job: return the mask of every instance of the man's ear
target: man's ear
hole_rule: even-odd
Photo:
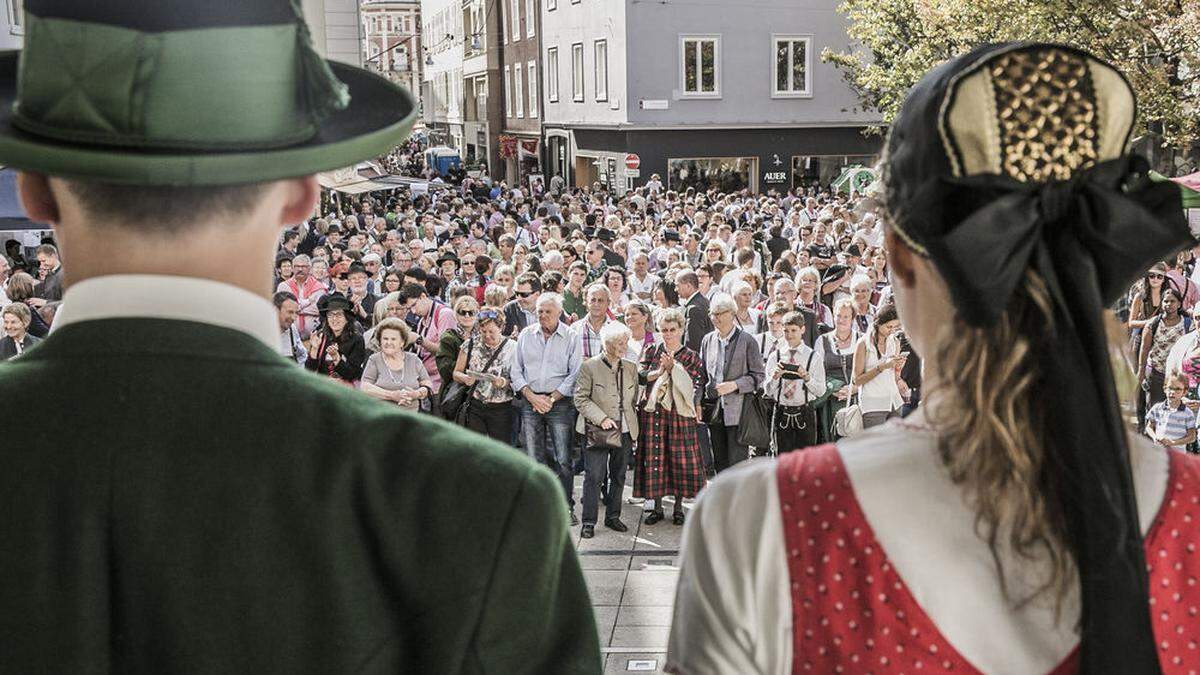
[[[292,224],[307,221],[315,211],[320,199],[320,189],[315,175],[281,181],[286,192],[281,215],[283,224]]]
[[[893,279],[907,287],[913,287],[915,280],[916,272],[915,268],[916,262],[916,255],[895,232],[892,228],[886,228],[886,246],[888,262]]]
[[[24,210],[31,220],[40,223],[56,224],[59,220],[59,208],[58,203],[50,187],[49,179],[43,174],[22,171],[18,173],[18,194]]]

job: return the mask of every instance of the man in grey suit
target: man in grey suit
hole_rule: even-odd
[[[738,427],[745,397],[755,391],[764,380],[765,372],[763,358],[757,343],[749,334],[737,327],[735,321],[736,303],[730,296],[723,294],[713,298],[709,313],[715,329],[703,338],[699,352],[709,376],[704,398],[704,415],[711,438],[715,470],[718,472],[748,458],[749,447],[737,441]]]
[[[598,514],[598,488],[607,483],[605,506],[605,526],[617,532],[625,532],[628,528],[620,519],[626,468],[633,440],[638,434],[638,421],[635,409],[638,383],[637,365],[621,357],[626,353],[631,335],[630,329],[622,323],[610,322],[601,328],[600,337],[603,353],[585,361],[580,368],[573,399],[578,414],[576,431],[586,435],[588,425],[610,432],[620,443],[604,444],[589,443],[584,451],[585,471],[581,537],[592,538]]]
[[[713,330],[713,324],[709,316],[709,302],[705,296],[699,292],[699,279],[694,271],[686,271],[679,274],[676,278],[677,291],[685,313],[686,324],[683,343],[690,349],[699,353],[702,339],[707,334]]]

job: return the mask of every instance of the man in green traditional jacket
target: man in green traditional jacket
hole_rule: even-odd
[[[278,354],[279,332],[270,300],[273,254],[282,228],[308,218],[319,200],[315,173],[385,153],[407,136],[417,114],[411,95],[376,75],[317,57],[295,0],[245,0],[209,3],[192,0],[25,0],[25,52],[0,53],[0,162],[20,169],[19,193],[31,218],[53,224],[63,253],[66,293],[52,333],[42,344],[0,367],[0,398],[13,413],[11,441],[0,448],[0,673],[285,673],[595,673],[601,670],[597,631],[554,477],[516,451],[431,418],[401,411],[295,367]]]

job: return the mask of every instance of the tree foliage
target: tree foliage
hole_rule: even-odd
[[[852,46],[842,52],[825,49],[821,58],[836,65],[859,97],[861,108],[880,112],[887,123],[893,120],[908,90],[929,69],[984,42],[1030,40],[1062,43],[1084,48],[1122,70],[1137,92],[1140,113],[1139,131],[1150,127],[1162,133],[1167,144],[1181,144],[1200,141],[1200,0],[846,0],[837,9],[848,18]]]

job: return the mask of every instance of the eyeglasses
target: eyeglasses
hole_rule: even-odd
[[[349,277],[348,274],[340,274],[335,277],[335,278],[339,280],[348,280]]]
[[[533,295],[535,293],[532,291],[515,291],[515,295],[520,298],[527,298]]]
[[[478,313],[474,310],[462,309],[456,312],[458,316],[467,317],[475,316]]]
[[[1158,273],[1150,273],[1146,276],[1150,279],[1163,279],[1166,277],[1162,274]]]

